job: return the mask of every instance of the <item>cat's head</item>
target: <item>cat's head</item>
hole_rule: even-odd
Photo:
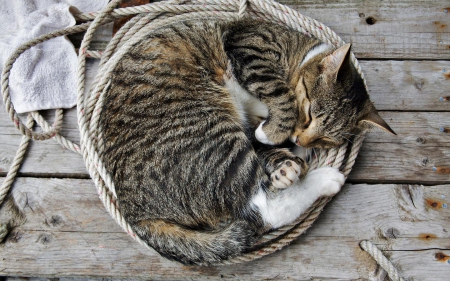
[[[396,134],[380,116],[370,100],[362,78],[357,72],[350,60],[350,44],[346,44],[328,55],[318,55],[300,67],[298,80],[295,90],[298,98],[299,110],[299,119],[293,133],[290,138],[292,142],[304,147],[328,148],[339,146],[354,135],[359,135],[366,129],[376,126],[391,133]]]

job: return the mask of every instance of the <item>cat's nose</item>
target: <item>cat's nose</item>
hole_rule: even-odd
[[[302,147],[310,147],[311,144],[315,142],[316,138],[308,136],[309,135],[298,135],[296,138],[295,144]]]
[[[302,145],[300,141],[300,139],[297,135],[295,142],[296,145],[301,147]]]

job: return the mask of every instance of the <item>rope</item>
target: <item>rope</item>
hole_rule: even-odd
[[[371,255],[376,261],[387,273],[391,280],[396,281],[404,281],[406,280],[401,277],[400,278],[398,271],[393,265],[382,253],[374,244],[369,241],[365,240],[364,240],[359,243],[361,248]]]
[[[182,20],[206,18],[233,19],[246,15],[263,19],[288,26],[300,32],[314,36],[325,42],[339,47],[345,42],[329,28],[318,22],[272,0],[175,0],[119,9],[113,9],[122,1],[116,0],[110,2],[103,11],[92,13],[75,15],[77,20],[90,21],[79,25],[52,32],[29,41],[17,49],[6,62],[2,75],[2,93],[5,107],[13,123],[24,137],[12,166],[0,190],[0,204],[8,192],[16,175],[30,139],[41,140],[52,138],[63,146],[82,155],[88,171],[94,182],[101,200],[110,214],[121,227],[140,243],[148,247],[140,238],[135,235],[121,214],[116,201],[114,184],[102,161],[102,137],[98,122],[103,103],[103,99],[108,89],[110,75],[116,64],[132,45],[153,29]],[[54,123],[51,127],[38,112],[29,113],[26,127],[22,122],[11,103],[9,91],[9,76],[14,61],[26,50],[44,41],[57,37],[84,31],[87,31],[79,49],[77,115],[80,134],[80,145],[75,144],[59,134],[62,122],[62,110],[56,110]],[[235,264],[260,258],[276,251],[289,244],[312,225],[331,198],[321,198],[293,223],[272,231],[263,236],[253,248],[240,256],[222,262],[222,264]],[[363,141],[363,137],[358,137],[351,143],[345,143],[341,147],[328,150],[314,150],[314,156],[310,163],[311,169],[324,166],[339,167],[346,177],[350,172]],[[103,24],[128,15],[137,15],[124,25],[110,42],[104,52],[92,51],[88,49],[96,29]],[[85,80],[85,63],[87,57],[101,58],[98,72],[90,89],[88,98],[84,96]],[[42,134],[32,131],[33,119],[43,128]],[[360,75],[364,77],[356,58],[351,53],[351,59]]]
[[[0,188],[0,206],[1,206],[12,185],[17,174],[21,164],[24,158],[25,153],[28,147],[30,140],[30,136],[24,135],[22,139],[13,161],[5,179],[2,184]],[[34,126],[34,121],[30,114],[28,114],[27,122],[26,126],[30,129]]]
[[[247,9],[247,0],[240,0],[239,4],[238,17],[241,18],[244,16],[245,12]]]

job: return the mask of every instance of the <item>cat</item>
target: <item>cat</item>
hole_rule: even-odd
[[[370,101],[362,80],[349,60],[349,45],[335,49],[314,39],[279,25],[251,19],[224,21],[210,19],[180,22],[154,30],[129,49],[115,66],[100,118],[103,137],[105,164],[114,181],[120,210],[136,235],[146,242],[164,257],[186,264],[207,265],[232,258],[249,249],[264,232],[291,223],[319,198],[336,194],[344,183],[344,176],[335,168],[320,168],[307,173],[308,168],[305,160],[293,154],[287,142],[306,148],[317,147],[326,148],[341,145],[350,134],[359,134],[368,127],[375,125],[393,132],[378,114]]]

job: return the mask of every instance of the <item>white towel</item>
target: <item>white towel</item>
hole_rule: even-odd
[[[65,37],[58,37],[35,46],[21,55],[14,64],[10,74],[10,93],[12,102],[17,112],[22,113],[37,110],[73,107],[76,103],[76,89],[77,55],[71,42]],[[2,71],[4,64],[9,56],[18,46],[31,39],[52,31],[75,25],[75,20],[69,10],[72,6],[83,12],[89,12],[101,10],[107,4],[108,0],[6,0],[0,0],[0,71]]]

